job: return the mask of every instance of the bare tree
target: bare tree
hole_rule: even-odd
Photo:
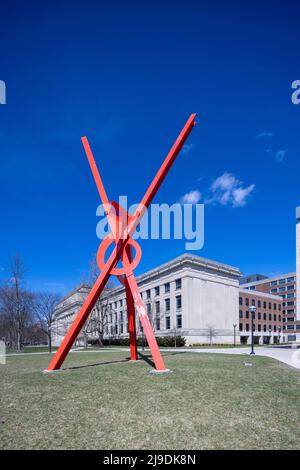
[[[4,318],[5,323],[10,333],[10,342],[17,350],[21,350],[24,331],[31,324],[33,317],[33,294],[25,290],[23,286],[24,280],[25,268],[21,256],[17,254],[12,260],[10,266],[10,278],[0,287],[0,306],[1,314]]]
[[[80,335],[84,342],[85,347],[87,347],[88,340],[90,336],[97,338],[100,346],[102,346],[105,332],[110,322],[109,320],[110,316],[114,311],[110,306],[109,301],[109,293],[113,287],[111,283],[108,283],[96,303],[82,330]],[[100,274],[98,264],[97,266],[96,255],[89,262],[89,266],[88,273],[84,275],[83,280],[84,284],[92,286]]]
[[[211,347],[213,343],[213,339],[218,336],[218,330],[212,325],[208,325],[206,329],[206,336],[207,336],[209,340],[210,345]]]
[[[38,324],[40,328],[44,333],[47,337],[48,341],[49,351],[50,353],[52,350],[52,328],[54,323],[55,317],[55,309],[58,304],[60,300],[60,296],[58,294],[49,292],[40,292],[35,295],[34,308],[35,314]]]

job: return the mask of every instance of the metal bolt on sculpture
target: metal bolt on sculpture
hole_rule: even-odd
[[[109,202],[104,186],[95,162],[90,146],[86,137],[82,137],[82,143],[110,226],[111,232],[101,243],[97,253],[97,262],[101,272],[67,333],[49,365],[47,371],[53,371],[60,368],[89,315],[96,303],[108,280],[111,275],[116,275],[125,288],[130,342],[130,352],[131,360],[136,361],[138,358],[137,349],[135,315],[135,307],[139,316],[152,356],[156,370],[160,372],[166,371],[165,365],[159,349],[133,272],[141,258],[141,248],[132,237],[145,212],[148,208],[172,165],[188,137],[195,124],[195,114],[191,114],[145,194],[133,215],[129,213],[115,202]],[[106,251],[112,243],[116,243],[114,249],[106,262],[104,260]],[[117,265],[121,259],[123,266],[118,268]],[[135,258],[133,259],[132,247],[135,249]]]

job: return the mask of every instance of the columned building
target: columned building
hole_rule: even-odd
[[[137,282],[156,336],[175,335],[185,336],[187,344],[225,343],[232,344],[234,340],[234,324],[238,323],[239,287],[240,270],[235,267],[191,254],[184,254],[168,262],[137,277]],[[105,337],[127,337],[128,333],[125,293],[124,286],[120,285],[101,296],[101,302],[107,306],[106,323],[104,327]],[[73,321],[89,290],[87,286],[82,286],[63,299],[57,309],[56,318],[53,328],[54,336],[53,340],[54,344],[59,344],[63,338],[68,325]],[[137,318],[137,334],[142,335],[142,328]]]

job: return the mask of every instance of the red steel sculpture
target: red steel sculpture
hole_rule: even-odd
[[[195,124],[195,114],[191,114],[145,194],[133,215],[129,213],[115,202],[109,202],[104,186],[95,162],[90,146],[86,137],[82,137],[82,142],[109,224],[111,232],[100,244],[97,254],[97,262],[101,272],[61,344],[50,363],[47,370],[52,371],[60,368],[73,344],[76,339],[111,275],[116,275],[125,288],[128,319],[128,326],[130,341],[130,350],[131,360],[135,361],[138,357],[137,351],[135,313],[136,307],[152,356],[156,370],[162,372],[166,370],[164,362],[159,349],[133,272],[141,258],[141,249],[137,242],[131,238],[168,172],[188,137]],[[113,242],[115,247],[107,261],[104,261],[105,252]],[[123,267],[116,267],[120,259]],[[135,251],[135,256],[133,260],[132,247]]]

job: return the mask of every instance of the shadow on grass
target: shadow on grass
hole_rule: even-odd
[[[139,351],[138,352],[139,357],[152,367],[155,368],[154,362],[153,362],[151,354],[150,355],[146,355],[146,354]],[[164,354],[162,350],[161,352],[163,357],[170,356],[174,356],[180,354],[184,354],[187,352],[185,351],[172,352],[166,353]]]
[[[70,370],[80,369],[85,368],[106,365],[129,362],[130,360],[130,358],[126,358],[122,360],[113,361],[97,362],[98,363],[87,364],[75,366],[66,367],[62,369],[63,371]]]
[[[94,367],[113,364],[130,362],[131,358],[129,357],[126,358],[121,360],[110,361],[100,362],[75,366],[66,367],[62,368],[62,371],[73,370],[85,368]],[[153,368],[155,368],[155,365],[152,359],[152,358],[151,354],[148,355],[139,351],[138,350],[138,354],[139,358],[148,364]],[[174,356],[178,354],[183,354],[186,352],[184,351],[180,352],[180,351],[176,352],[170,352],[165,354],[163,353],[163,357],[170,356]]]

